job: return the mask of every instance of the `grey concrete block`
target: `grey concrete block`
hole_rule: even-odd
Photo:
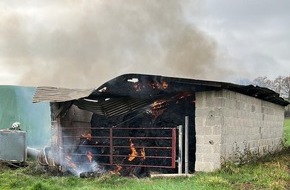
[[[214,153],[214,149],[212,145],[204,144],[196,144],[196,153],[203,153],[205,154]]]
[[[196,162],[195,166],[195,170],[198,171],[212,172],[213,171],[217,169],[220,169],[218,168],[214,168],[218,166],[214,166],[214,164],[209,162]]]
[[[212,133],[212,128],[210,127],[205,127],[207,126],[203,127],[200,127],[196,128],[196,134],[201,135],[211,135]]]
[[[220,159],[221,159],[220,153],[211,153],[204,155],[204,159],[203,157],[204,162],[219,163],[220,163]]]

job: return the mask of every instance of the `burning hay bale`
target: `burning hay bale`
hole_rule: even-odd
[[[109,157],[101,156],[100,159],[100,163],[103,163],[116,166],[118,167],[118,174],[125,176],[148,176],[150,170],[168,173],[176,172],[176,168],[171,168],[172,164],[175,160],[176,155],[172,153],[172,149],[176,147],[172,143],[172,129],[184,122],[184,116],[185,114],[184,105],[194,103],[193,96],[186,94],[182,94],[166,99],[162,99],[153,103],[149,110],[140,110],[118,117],[112,117],[108,118],[104,116],[93,114],[91,122],[92,126],[92,138],[104,137],[97,140],[104,146],[103,154]],[[108,169],[115,170],[114,167]],[[192,108],[192,115],[194,115],[193,110]]]
[[[150,106],[124,115],[108,117],[93,113],[91,117],[91,128],[77,137],[65,133],[65,137],[75,138],[73,145],[69,141],[65,141],[62,152],[64,156],[62,166],[70,172],[78,176],[87,177],[96,177],[104,173],[112,173],[124,176],[131,176],[142,177],[150,175],[150,170],[163,173],[171,173],[176,172],[175,163],[177,154],[176,149],[176,126],[182,124],[185,114],[188,114],[184,108],[186,104],[190,104],[194,103],[194,97],[189,94],[182,93],[178,95],[153,102]],[[191,109],[191,114],[193,115],[194,109]]]

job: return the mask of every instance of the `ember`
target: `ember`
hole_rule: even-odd
[[[164,81],[160,82],[162,83],[156,83],[158,82],[151,83],[152,88],[155,89],[166,89],[168,87],[168,83]]]
[[[141,151],[141,157],[144,161],[146,159],[145,150],[145,148],[142,148]]]
[[[117,165],[116,166],[116,170],[114,171],[118,172],[121,171],[122,167],[123,166]]]
[[[152,88],[153,89],[160,90],[164,90],[168,88],[168,83],[164,81],[160,82],[162,83],[152,81],[152,82],[147,83],[135,82],[133,85],[133,90],[134,88],[136,92],[139,92],[143,90],[147,90]]]
[[[119,165],[116,165],[114,170],[109,173],[114,174],[120,174],[120,170],[121,171],[123,167]]]
[[[166,102],[168,101],[165,100],[159,100],[155,101],[152,105],[152,109],[161,109],[165,107],[166,106]]]
[[[153,118],[157,118],[158,116],[162,115],[166,108],[167,101],[165,100],[158,100],[154,102],[151,106],[151,113],[153,117]]]
[[[91,141],[92,135],[91,137],[91,133],[86,133],[88,134],[82,134],[81,137],[85,138],[89,141]]]

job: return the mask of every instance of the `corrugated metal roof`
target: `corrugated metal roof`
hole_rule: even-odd
[[[94,90],[95,89],[69,89],[65,88],[47,87],[37,87],[36,90],[35,94],[33,98],[32,102],[36,103],[37,102],[62,102],[79,99],[80,98],[89,96]]]
[[[80,108],[99,114],[109,116],[113,116],[122,114],[142,108],[151,104],[157,100],[174,96],[181,93],[189,93],[193,94],[197,92],[206,91],[219,90],[226,89],[257,98],[283,106],[287,106],[289,102],[280,97],[279,94],[269,89],[251,85],[239,85],[230,83],[180,78],[167,77],[155,75],[131,74],[126,74],[117,77],[105,83],[97,89],[89,89],[85,90],[75,89],[69,89],[50,87],[38,87],[32,102],[50,101],[48,102],[60,102],[71,101]]]
[[[81,110],[82,109],[101,115],[105,115],[109,117],[114,116],[121,115],[130,112],[132,112],[145,107],[153,103],[153,100],[143,99],[121,97],[119,98],[112,98],[105,100],[100,100],[97,102],[85,99],[80,99],[76,101],[74,101],[74,104],[78,106]]]
[[[107,82],[94,91],[89,97],[109,95],[114,95],[136,97],[153,97],[160,96],[168,94],[172,94],[180,92],[189,92],[193,93],[202,91],[226,89],[267,101],[283,106],[287,106],[289,102],[278,96],[280,95],[274,91],[267,88],[257,86],[249,85],[240,85],[231,83],[212,81],[201,80],[182,78],[167,77],[163,76],[155,75],[131,74],[126,74],[115,78]],[[160,85],[165,82],[167,84],[167,88],[157,88],[156,84]],[[136,84],[141,84],[140,90],[136,90]],[[127,81],[139,81],[137,82],[129,82]],[[152,86],[153,83],[156,86]],[[107,89],[103,91],[102,89]]]

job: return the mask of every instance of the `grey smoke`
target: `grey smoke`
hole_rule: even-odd
[[[228,71],[216,67],[217,57],[217,45],[214,41],[193,25],[186,16],[190,9],[195,10],[198,5],[195,1],[185,0],[161,0],[155,1],[145,0],[139,1],[131,0],[97,1],[49,1],[49,3],[35,1],[31,4],[20,1],[16,3],[10,3],[0,14],[0,50],[1,64],[11,68],[10,71],[15,73],[20,77],[19,84],[33,86],[43,85],[80,88],[87,88],[96,87],[110,79],[124,73],[136,73],[159,74],[172,76],[209,79],[219,78]]]

